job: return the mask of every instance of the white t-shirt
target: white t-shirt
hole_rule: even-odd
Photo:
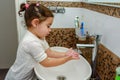
[[[33,69],[35,65],[39,62],[43,61],[47,56],[47,53],[46,55],[45,50],[49,48],[49,46],[47,42],[45,41],[47,40],[41,40],[35,36],[35,35],[28,31],[27,31],[23,39],[20,43],[18,49],[16,59],[14,63],[9,70],[6,76],[5,80],[32,80],[33,76],[34,76],[34,72]]]

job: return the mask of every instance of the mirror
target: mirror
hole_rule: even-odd
[[[119,7],[120,7],[120,0],[82,0],[85,2],[92,4],[96,4],[106,6]]]

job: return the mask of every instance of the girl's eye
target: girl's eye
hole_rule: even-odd
[[[50,28],[50,26],[46,26],[49,28]]]

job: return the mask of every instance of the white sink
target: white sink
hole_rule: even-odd
[[[88,80],[90,77],[92,72],[91,67],[87,61],[86,62],[85,58],[80,55],[80,59],[78,60],[73,60],[69,61],[66,63],[56,67],[43,67],[42,65],[38,64],[37,64],[34,69],[36,76],[37,74],[38,79],[43,80],[57,80],[57,77],[60,76],[65,76],[66,78],[66,80]],[[62,47],[51,47],[52,51],[53,50],[64,52],[68,50],[68,48]]]

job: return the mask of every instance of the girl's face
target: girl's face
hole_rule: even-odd
[[[42,39],[43,38],[49,34],[51,30],[51,28],[50,27],[53,21],[53,17],[49,17],[44,21],[43,21],[36,25],[35,29],[34,32],[35,30],[35,35],[40,38]]]

